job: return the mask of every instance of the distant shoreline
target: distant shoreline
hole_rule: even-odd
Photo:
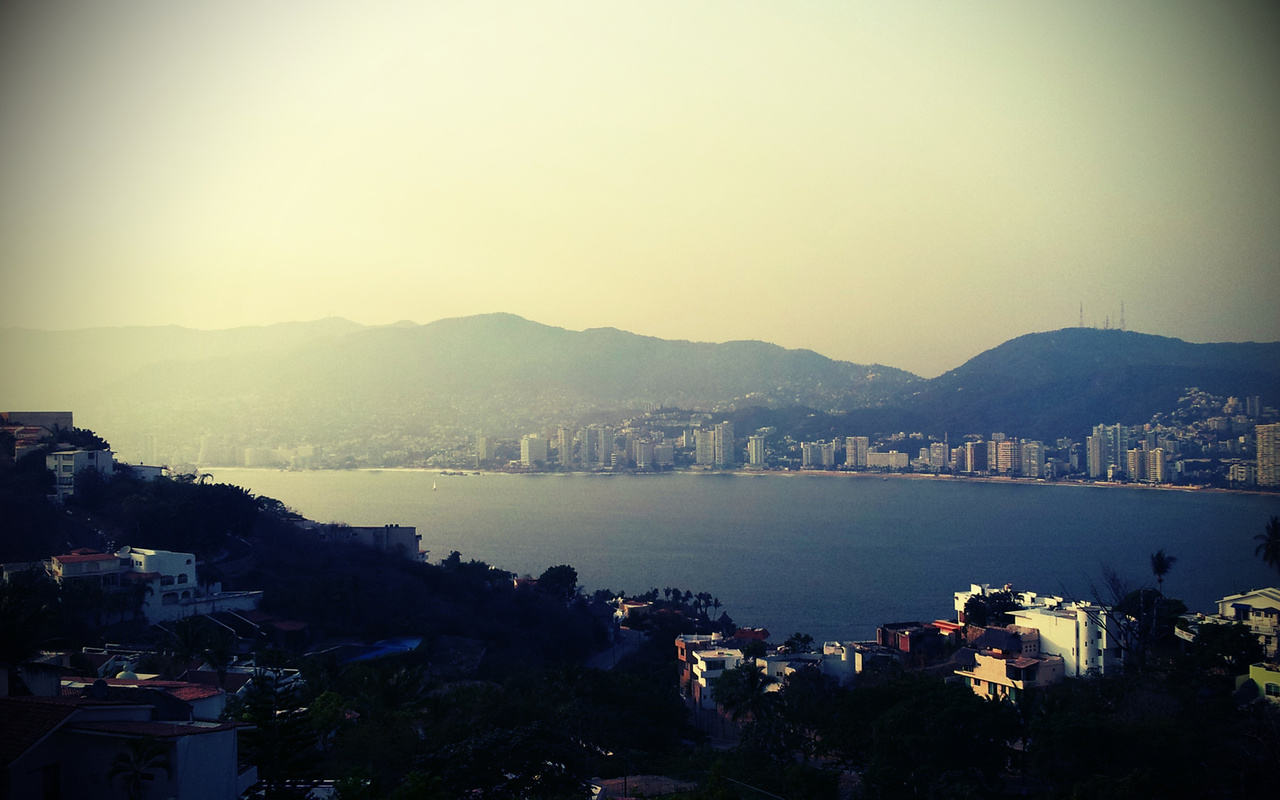
[[[1180,485],[1037,479],[1033,478],[915,473],[890,473],[819,470],[786,471],[778,470],[748,470],[738,469],[730,471],[681,469],[662,472],[515,471],[497,470],[456,470],[416,467],[363,467],[347,469],[322,468],[293,470],[268,467],[209,467],[207,471],[229,470],[263,472],[324,472],[335,473],[358,472],[416,472],[448,477],[516,476],[523,477],[603,477],[607,478],[680,476],[703,477],[731,477],[828,478],[935,481],[966,483],[985,483],[1005,485],[1137,490],[1280,497],[1277,493],[1258,490],[1221,488],[1200,485],[1192,486]]]

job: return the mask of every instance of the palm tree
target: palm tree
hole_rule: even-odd
[[[1265,533],[1258,534],[1254,538],[1259,544],[1255,550],[1255,555],[1260,556],[1267,565],[1280,571],[1280,516],[1272,516],[1266,526]]]
[[[204,647],[201,653],[207,664],[214,668],[217,675],[219,688],[225,688],[225,684],[228,668],[235,662],[237,654],[237,644],[235,636],[227,631],[220,631],[205,640]]]
[[[118,778],[122,778],[124,787],[130,800],[141,800],[147,782],[155,779],[153,773],[159,770],[169,774],[171,770],[171,763],[163,745],[156,739],[149,737],[131,740],[127,749],[117,754],[107,773],[108,783],[112,783]]]
[[[724,671],[715,681],[714,690],[716,703],[727,712],[733,722],[762,720],[774,717],[778,698],[776,694],[768,691],[768,686],[774,681],[753,664],[744,663],[732,669]]]
[[[185,670],[190,662],[203,654],[206,647],[206,632],[198,617],[185,617],[174,622],[169,633],[160,641],[160,650],[173,662],[177,662],[172,666],[181,665],[178,674]]]
[[[1151,568],[1153,573],[1157,580],[1158,586],[1158,590],[1162,597],[1162,584],[1164,576],[1168,573],[1176,562],[1177,558],[1173,556],[1166,555],[1164,550],[1162,549],[1151,555]]]

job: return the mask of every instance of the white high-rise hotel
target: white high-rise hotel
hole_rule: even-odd
[[[1260,486],[1280,486],[1280,423],[1275,423],[1256,426],[1257,452],[1257,481]]]
[[[714,465],[718,468],[731,468],[736,465],[734,431],[732,422],[725,421],[715,426],[714,449]]]

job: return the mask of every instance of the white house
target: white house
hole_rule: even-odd
[[[142,600],[142,612],[150,624],[220,611],[247,611],[259,608],[262,591],[242,592],[222,592],[220,582],[201,586],[197,580],[194,554],[131,547],[127,546],[117,552],[125,582],[142,583],[147,587]]]
[[[1064,663],[1065,674],[1072,677],[1113,674],[1123,667],[1123,654],[1119,640],[1115,635],[1116,627],[1110,625],[1110,613],[1100,606],[1082,602],[1072,602],[1053,608],[1040,606],[1009,613],[1018,625],[1039,632],[1039,654],[1060,656]]]
[[[1076,677],[1092,674],[1102,675],[1120,670],[1123,662],[1122,642],[1115,636],[1120,627],[1112,624],[1110,612],[1096,604],[1079,601],[1067,601],[1059,596],[1038,594],[1034,592],[1016,592],[1008,585],[994,591],[988,584],[972,584],[968,592],[955,592],[955,607],[958,620],[964,621],[964,607],[972,596],[988,596],[997,591],[1009,592],[1012,598],[1023,609],[1008,612],[1017,626],[1037,631],[1039,635],[1038,651],[1039,655],[1053,655],[1063,658],[1065,675]]]
[[[1280,641],[1280,588],[1265,588],[1222,598],[1218,603],[1218,616],[1221,622],[1231,623],[1238,622],[1246,624],[1259,639],[1268,657],[1273,659],[1277,654],[1277,648]],[[1210,623],[1220,621],[1209,618]]]
[[[691,688],[694,701],[704,709],[714,709],[716,706],[713,683],[724,671],[736,668],[743,660],[742,651],[735,649],[710,649],[691,652]]]
[[[109,479],[114,473],[114,457],[110,450],[77,450],[54,451],[46,456],[46,467],[55,474],[55,496],[58,502],[62,502],[65,498],[74,495],[75,476],[85,469],[94,469]]]

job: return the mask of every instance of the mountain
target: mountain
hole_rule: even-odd
[[[33,377],[20,391],[0,391],[0,404],[13,408],[69,408],[111,438],[113,428],[129,437],[146,431],[197,442],[203,434],[233,431],[234,447],[342,441],[370,443],[369,447],[431,447],[427,439],[482,429],[504,436],[653,405],[722,411],[742,406],[800,406],[840,411],[894,402],[921,379],[902,370],[836,361],[806,350],[789,350],[764,342],[742,341],[718,344],[663,340],[608,328],[575,331],[544,325],[509,314],[490,315],[366,328],[342,319],[212,333],[177,329],[116,329],[59,333],[7,330],[0,335],[0,368]]]
[[[104,387],[149,366],[167,362],[191,362],[203,359],[233,359],[285,353],[312,341],[334,339],[366,327],[339,317],[307,322],[295,322],[210,331],[173,326],[97,328],[63,331],[50,331],[15,328],[0,329],[0,374],[8,377],[0,387],[0,398],[7,409],[71,408],[70,400],[92,395]]]
[[[719,344],[664,340],[607,328],[572,331],[502,314],[370,327],[339,319],[222,331],[196,331],[179,328],[130,328],[59,332],[0,330],[0,374],[21,378],[0,383],[0,407],[11,409],[73,409],[78,423],[94,428],[125,449],[146,437],[174,462],[194,463],[211,436],[229,454],[248,448],[316,445],[326,452],[351,453],[355,463],[420,463],[430,454],[457,448],[479,429],[501,437],[616,417],[657,405],[735,416],[740,434],[768,425],[805,439],[903,431],[958,435],[999,431],[1025,438],[1082,437],[1094,423],[1141,423],[1175,408],[1188,386],[1221,395],[1262,395],[1272,405],[1280,395],[1280,343],[1197,344],[1127,331],[1074,328],[1017,337],[927,382],[900,369],[832,360],[816,353],[749,340]]]
[[[891,407],[852,411],[841,421],[860,430],[964,434],[1003,431],[1019,437],[1049,439],[1065,435],[1079,438],[1097,423],[1145,424],[1156,414],[1171,411],[1190,386],[1216,395],[1261,395],[1273,404],[1280,395],[1280,343],[1196,343],[1129,331],[1070,328],[1021,336],[985,352],[941,376],[918,384],[909,397]]]

